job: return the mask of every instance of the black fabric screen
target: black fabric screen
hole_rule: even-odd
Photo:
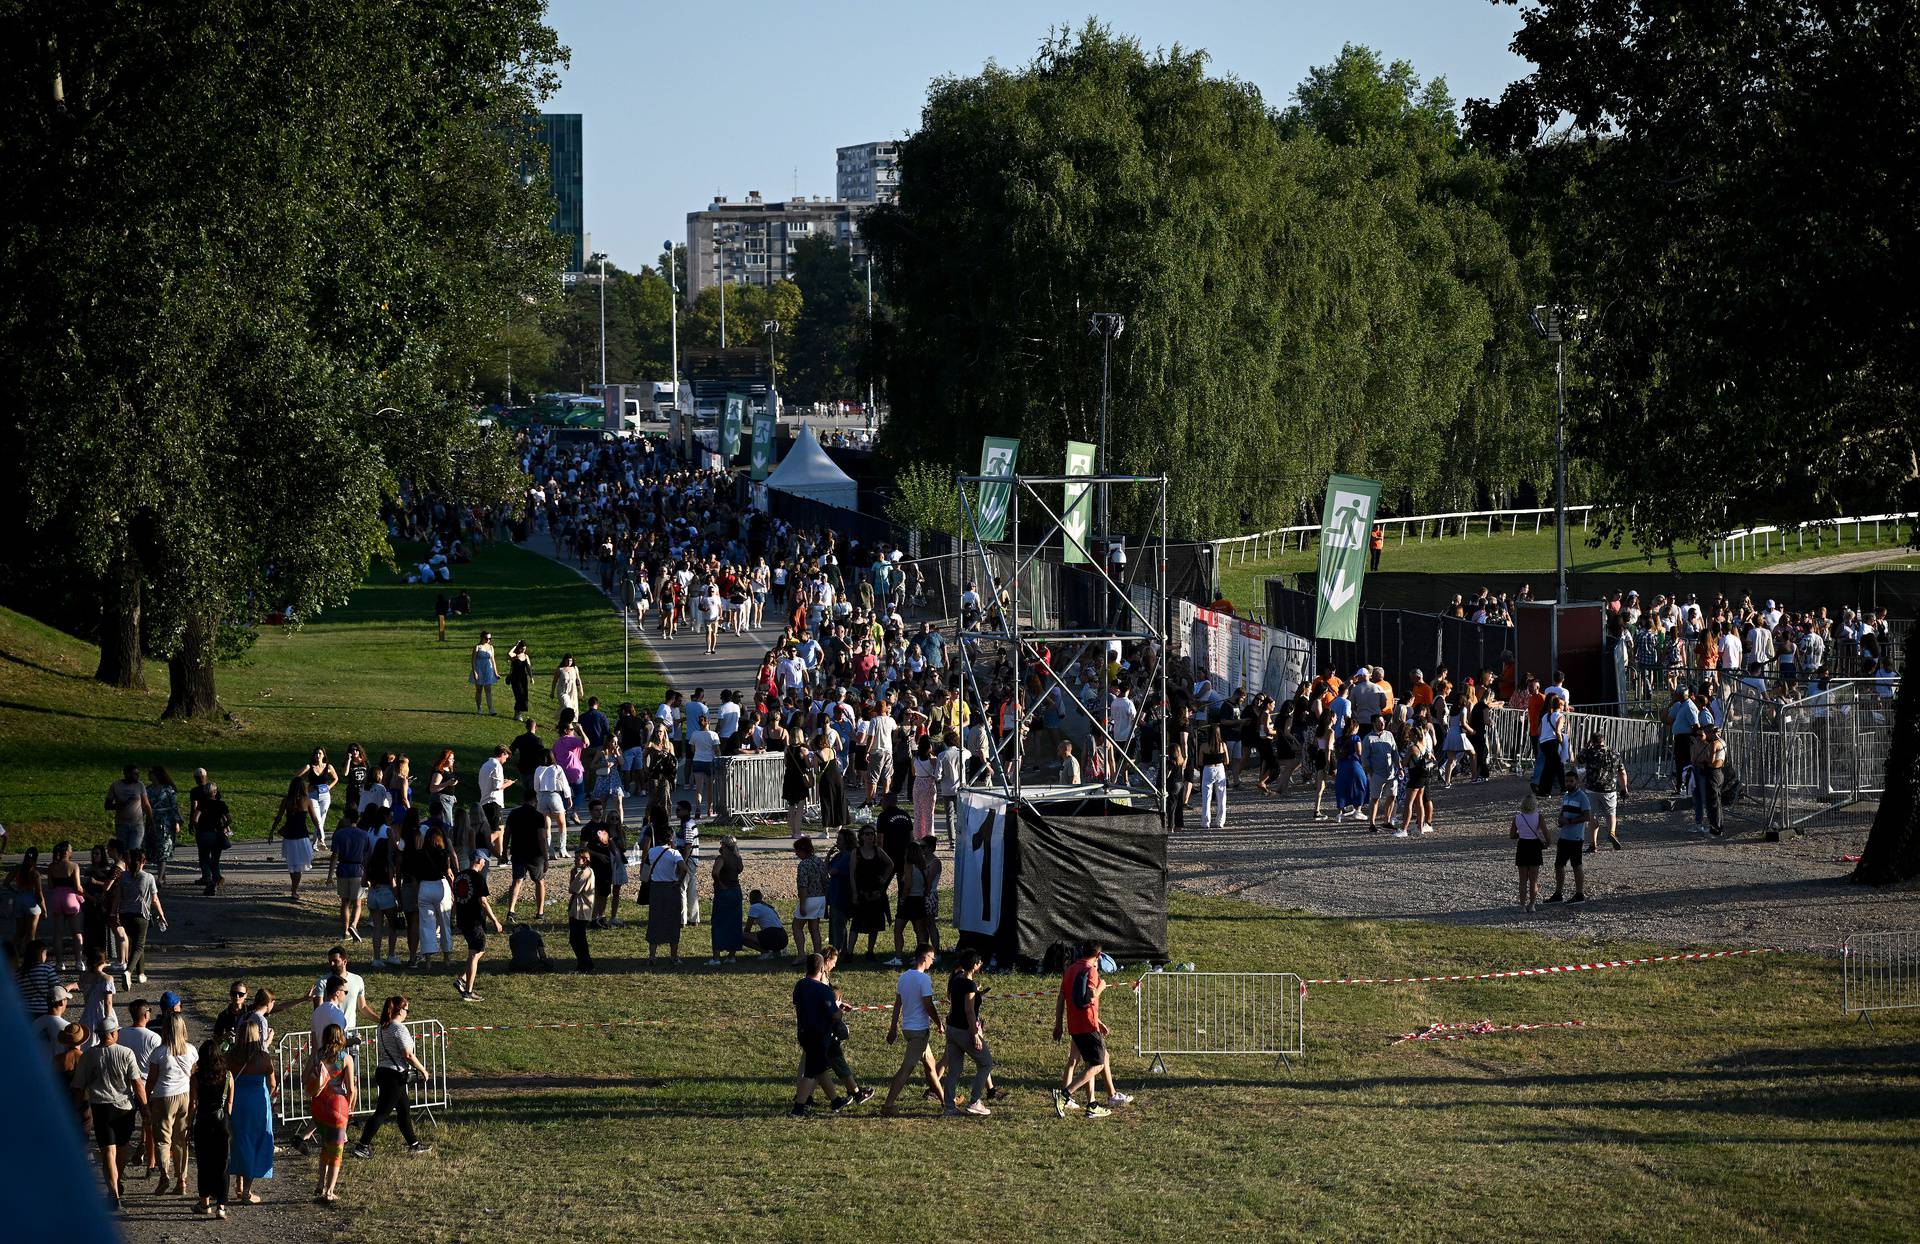
[[[1011,902],[1001,924],[1002,948],[1021,959],[1040,963],[1052,945],[1098,939],[1110,955],[1123,962],[1165,962],[1167,958],[1167,896],[1166,835],[1155,813],[1103,800],[1023,808],[1016,827],[1009,861]],[[1012,944],[1007,946],[1008,917],[1012,923]]]

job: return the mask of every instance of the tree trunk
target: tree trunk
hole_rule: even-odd
[[[1920,707],[1913,684],[1914,660],[1909,655],[1896,702],[1894,727],[1885,775],[1885,789],[1859,863],[1850,878],[1858,884],[1883,885],[1920,876],[1920,805],[1915,801],[1920,792]]]
[[[214,644],[214,626],[209,616],[197,612],[187,619],[178,651],[169,659],[169,697],[162,719],[178,719],[219,715],[222,711],[215,693]]]
[[[138,562],[123,538],[121,550],[110,565],[101,587],[101,623],[99,641],[99,660],[95,679],[115,687],[145,690],[141,638],[142,586]]]

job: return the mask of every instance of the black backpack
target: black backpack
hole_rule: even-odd
[[[545,951],[543,939],[539,932],[529,925],[522,924],[514,928],[508,939],[510,956],[509,970],[515,972],[546,972],[551,970],[551,964]]]

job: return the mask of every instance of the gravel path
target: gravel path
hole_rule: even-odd
[[[1760,567],[1753,573],[1770,575],[1839,573],[1870,568],[1891,558],[1899,556],[1899,549],[1882,545],[1881,547],[1812,557]]]
[[[1664,791],[1629,795],[1622,809],[1620,836],[1626,849],[1587,856],[1588,904],[1544,907],[1532,915],[1519,911],[1508,821],[1526,790],[1520,777],[1496,777],[1487,784],[1437,792],[1436,833],[1407,839],[1370,834],[1364,826],[1313,821],[1311,794],[1276,797],[1233,791],[1227,831],[1188,830],[1177,836],[1169,852],[1172,880],[1182,888],[1332,916],[1420,920],[1535,931],[1585,942],[1631,939],[1674,945],[1766,944],[1798,949],[1835,949],[1849,931],[1920,926],[1920,889],[1913,885],[1876,890],[1847,883],[1852,866],[1835,858],[1860,853],[1871,812],[1849,811],[1801,836],[1769,844],[1735,821],[1731,839],[1716,840],[1691,833],[1691,812],[1666,812]],[[1542,897],[1551,890],[1551,867],[1542,871]]]

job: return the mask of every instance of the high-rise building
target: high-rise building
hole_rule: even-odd
[[[538,137],[548,150],[548,178],[554,201],[554,212],[550,224],[552,231],[569,242],[565,272],[578,274],[584,269],[585,253],[582,114],[541,114],[538,119]]]
[[[766,201],[757,190],[738,203],[717,196],[707,209],[687,213],[687,299],[692,300],[704,289],[718,283],[770,285],[789,277],[792,255],[803,240],[823,236],[850,250],[854,264],[865,263],[866,249],[858,227],[860,217],[873,205],[868,202],[847,202],[814,198]]]
[[[898,195],[898,147],[895,141],[867,143],[837,148],[837,173],[836,192],[838,199],[850,202],[875,203],[893,203]]]

